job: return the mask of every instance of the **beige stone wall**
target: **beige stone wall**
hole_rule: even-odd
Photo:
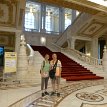
[[[22,0],[1,0],[0,3],[0,26],[8,27],[12,27],[15,28],[19,26],[21,26],[23,19],[24,14],[25,2],[24,3],[25,0],[20,1]]]
[[[15,33],[13,32],[5,32],[1,31],[0,34],[0,46],[4,46],[5,47],[5,51],[14,51],[15,49]]]
[[[7,50],[14,51],[16,46],[17,44],[18,46],[17,40],[14,39],[16,39],[18,38],[16,37],[21,35],[17,35],[16,36],[17,32],[22,32],[24,15],[25,5],[25,0],[0,0],[0,44],[1,46],[5,46],[6,51]]]

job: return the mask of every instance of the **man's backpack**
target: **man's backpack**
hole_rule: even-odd
[[[45,65],[45,61],[43,61],[43,69]],[[41,68],[40,70],[40,75],[41,73]]]
[[[52,79],[56,78],[55,77],[56,69],[58,60],[57,60],[53,67],[54,68],[49,71],[49,77]]]

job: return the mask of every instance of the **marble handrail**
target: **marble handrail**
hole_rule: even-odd
[[[81,52],[80,52],[77,50],[69,48],[62,48],[56,44],[55,43],[51,43],[54,47],[55,48],[56,47],[58,51],[59,49],[59,52],[63,52],[61,53],[66,52],[74,56],[75,58],[87,63],[91,65],[97,66],[102,65],[102,59],[98,59],[91,56],[89,56]]]
[[[63,51],[68,52],[70,54],[71,54],[78,59],[87,63],[91,65],[98,66],[98,65],[102,65],[102,59],[98,59],[91,56],[85,55],[87,54],[82,53],[77,50],[69,48],[65,48],[64,50],[63,48]]]
[[[34,56],[34,52],[32,48],[28,43],[27,45],[28,49],[29,47],[30,53],[29,57]]]
[[[28,50],[29,48],[29,53],[28,58],[29,64],[33,64],[34,60],[34,51],[30,45],[28,44],[27,43]]]

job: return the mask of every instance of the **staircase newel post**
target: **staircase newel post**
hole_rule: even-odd
[[[107,50],[106,46],[104,46],[103,55],[102,61],[103,71],[106,72],[107,72]]]
[[[106,72],[107,72],[107,50],[106,46],[104,46],[103,55],[102,61],[103,71]],[[104,89],[107,90],[107,83],[105,81],[104,85]],[[106,77],[107,79],[107,76]]]
[[[20,44],[18,56],[18,60],[17,71],[17,80],[22,81],[26,81],[26,76],[28,72],[28,58],[26,48],[26,44],[24,35],[21,35]]]

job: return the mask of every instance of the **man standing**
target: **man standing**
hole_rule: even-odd
[[[52,95],[56,94],[55,93],[55,90],[57,92],[57,96],[60,97],[59,87],[60,89],[59,84],[60,86],[60,80],[62,68],[60,67],[62,67],[61,62],[61,61],[57,59],[57,54],[53,53],[55,54],[52,54],[52,60],[50,61],[51,67],[52,70],[54,66],[56,63],[55,76],[52,80],[51,78],[51,81],[53,90],[51,94]],[[55,88],[55,84],[57,87],[58,88]]]

